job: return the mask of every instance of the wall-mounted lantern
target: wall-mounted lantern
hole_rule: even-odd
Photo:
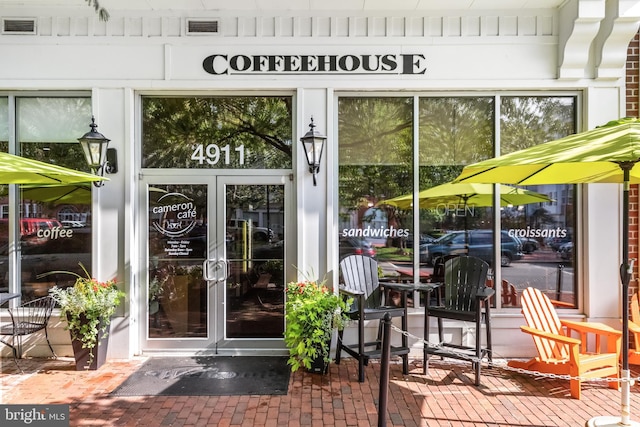
[[[104,176],[104,173],[112,174],[117,172],[117,152],[115,148],[107,148],[110,140],[96,130],[98,126],[95,122],[95,119],[92,115],[92,121],[90,125],[91,131],[86,133],[78,140],[82,148],[87,163],[95,175]],[[97,187],[104,185],[104,181],[95,181],[94,184]]]
[[[313,121],[313,117],[311,117],[311,121],[309,125],[310,130],[300,139],[303,145],[309,167],[309,171],[313,174],[313,181],[315,187],[317,185],[316,176],[319,171],[325,142],[327,137],[321,134],[315,130],[315,125]]]

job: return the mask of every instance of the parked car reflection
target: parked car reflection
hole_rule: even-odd
[[[521,240],[522,244],[522,249],[525,254],[530,254],[539,249],[539,242],[536,240],[532,238],[518,238]]]
[[[558,255],[561,259],[565,260],[570,261],[573,259],[573,242],[569,242],[560,246],[558,250]]]
[[[348,255],[354,254],[367,256],[372,258],[376,258],[376,252],[374,248],[369,241],[364,238],[358,237],[341,237],[339,241],[339,255],[341,259]]]
[[[435,259],[446,255],[455,254],[466,254],[482,259],[491,265],[493,262],[493,234],[492,230],[469,230],[465,235],[465,231],[454,231],[429,244],[420,245],[420,261],[432,265]],[[513,261],[521,260],[523,256],[522,249],[522,244],[518,238],[509,235],[507,231],[501,231],[501,249],[500,260],[501,266],[508,266]]]

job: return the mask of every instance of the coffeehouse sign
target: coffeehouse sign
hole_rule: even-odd
[[[255,74],[261,75],[272,74],[340,74],[352,75],[373,74],[412,75],[422,75],[426,73],[426,63],[425,56],[421,54],[356,54],[334,55],[252,55],[238,54],[234,55],[222,54],[214,54],[205,58],[202,65],[206,72],[213,75],[222,75]]]

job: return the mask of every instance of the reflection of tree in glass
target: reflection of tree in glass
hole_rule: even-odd
[[[0,97],[0,151],[4,152],[8,152],[9,128],[9,116],[8,97]]]
[[[339,98],[339,161],[341,165],[401,165],[410,166],[412,159],[412,98]]]
[[[61,143],[35,143],[31,144],[22,144],[22,156],[52,164],[86,172],[90,172],[86,162],[81,148],[79,144]]]
[[[553,217],[544,207],[539,207],[533,211],[533,212],[528,219],[527,217],[528,225],[534,228],[541,228],[544,226],[553,225],[555,222]]]
[[[89,170],[77,139],[89,130],[91,115],[91,99],[84,97],[36,97],[18,99],[18,125],[21,155],[33,159],[69,168],[88,172]]]
[[[420,165],[466,165],[492,157],[494,140],[493,131],[494,101],[492,97],[448,97],[446,98],[420,98],[420,107],[419,135],[420,141]]]
[[[569,135],[575,132],[575,97],[501,97],[501,154],[505,154]]]
[[[219,169],[240,168],[292,168],[292,128],[291,97],[221,97],[199,98],[160,98],[144,97],[143,102],[143,167],[162,168],[215,168]],[[212,143],[218,147],[220,156],[213,164],[205,161],[201,164],[191,157],[199,143],[206,147]],[[240,154],[241,146],[244,146],[244,161],[242,164]]]
[[[341,209],[352,211],[410,191],[412,182],[412,98],[339,98],[339,151],[340,175],[339,192]]]
[[[284,199],[284,194],[282,186],[276,185],[269,186],[263,185],[231,185],[227,187],[227,206],[232,210],[238,209],[247,210],[267,209],[271,211],[275,210],[282,211]]]

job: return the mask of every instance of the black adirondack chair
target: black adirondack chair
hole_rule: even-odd
[[[444,296],[438,305],[428,305],[425,309],[426,327],[429,331],[429,318],[437,317],[438,325],[439,347],[428,346],[426,350],[425,365],[425,373],[428,369],[429,355],[437,355],[443,357],[465,360],[473,360],[472,365],[475,370],[475,384],[480,385],[481,361],[485,356],[491,361],[491,342],[490,309],[489,299],[494,293],[494,289],[485,286],[489,265],[478,258],[464,255],[446,260],[444,268]],[[475,322],[475,343],[474,347],[444,342],[443,319],[471,322]],[[482,345],[482,322],[483,318],[486,333],[485,346]]]
[[[395,306],[385,301],[385,288],[386,284],[381,286],[378,276],[378,263],[372,258],[360,255],[351,255],[344,258],[340,263],[341,277],[340,292],[345,298],[352,297],[354,301],[348,314],[350,318],[358,322],[358,342],[350,345],[343,342],[343,331],[339,331],[338,335],[335,364],[340,364],[341,353],[344,351],[359,361],[359,381],[364,382],[364,368],[372,358],[380,358],[382,353],[381,326],[380,322],[376,340],[367,342],[365,338],[365,321],[375,319],[382,320],[387,312],[393,318],[401,317],[402,330],[407,330],[406,292],[401,291],[402,301],[401,306]],[[401,346],[391,346],[391,356],[401,356],[403,360],[403,373],[408,375],[408,355],[409,351],[407,336],[402,334]]]

